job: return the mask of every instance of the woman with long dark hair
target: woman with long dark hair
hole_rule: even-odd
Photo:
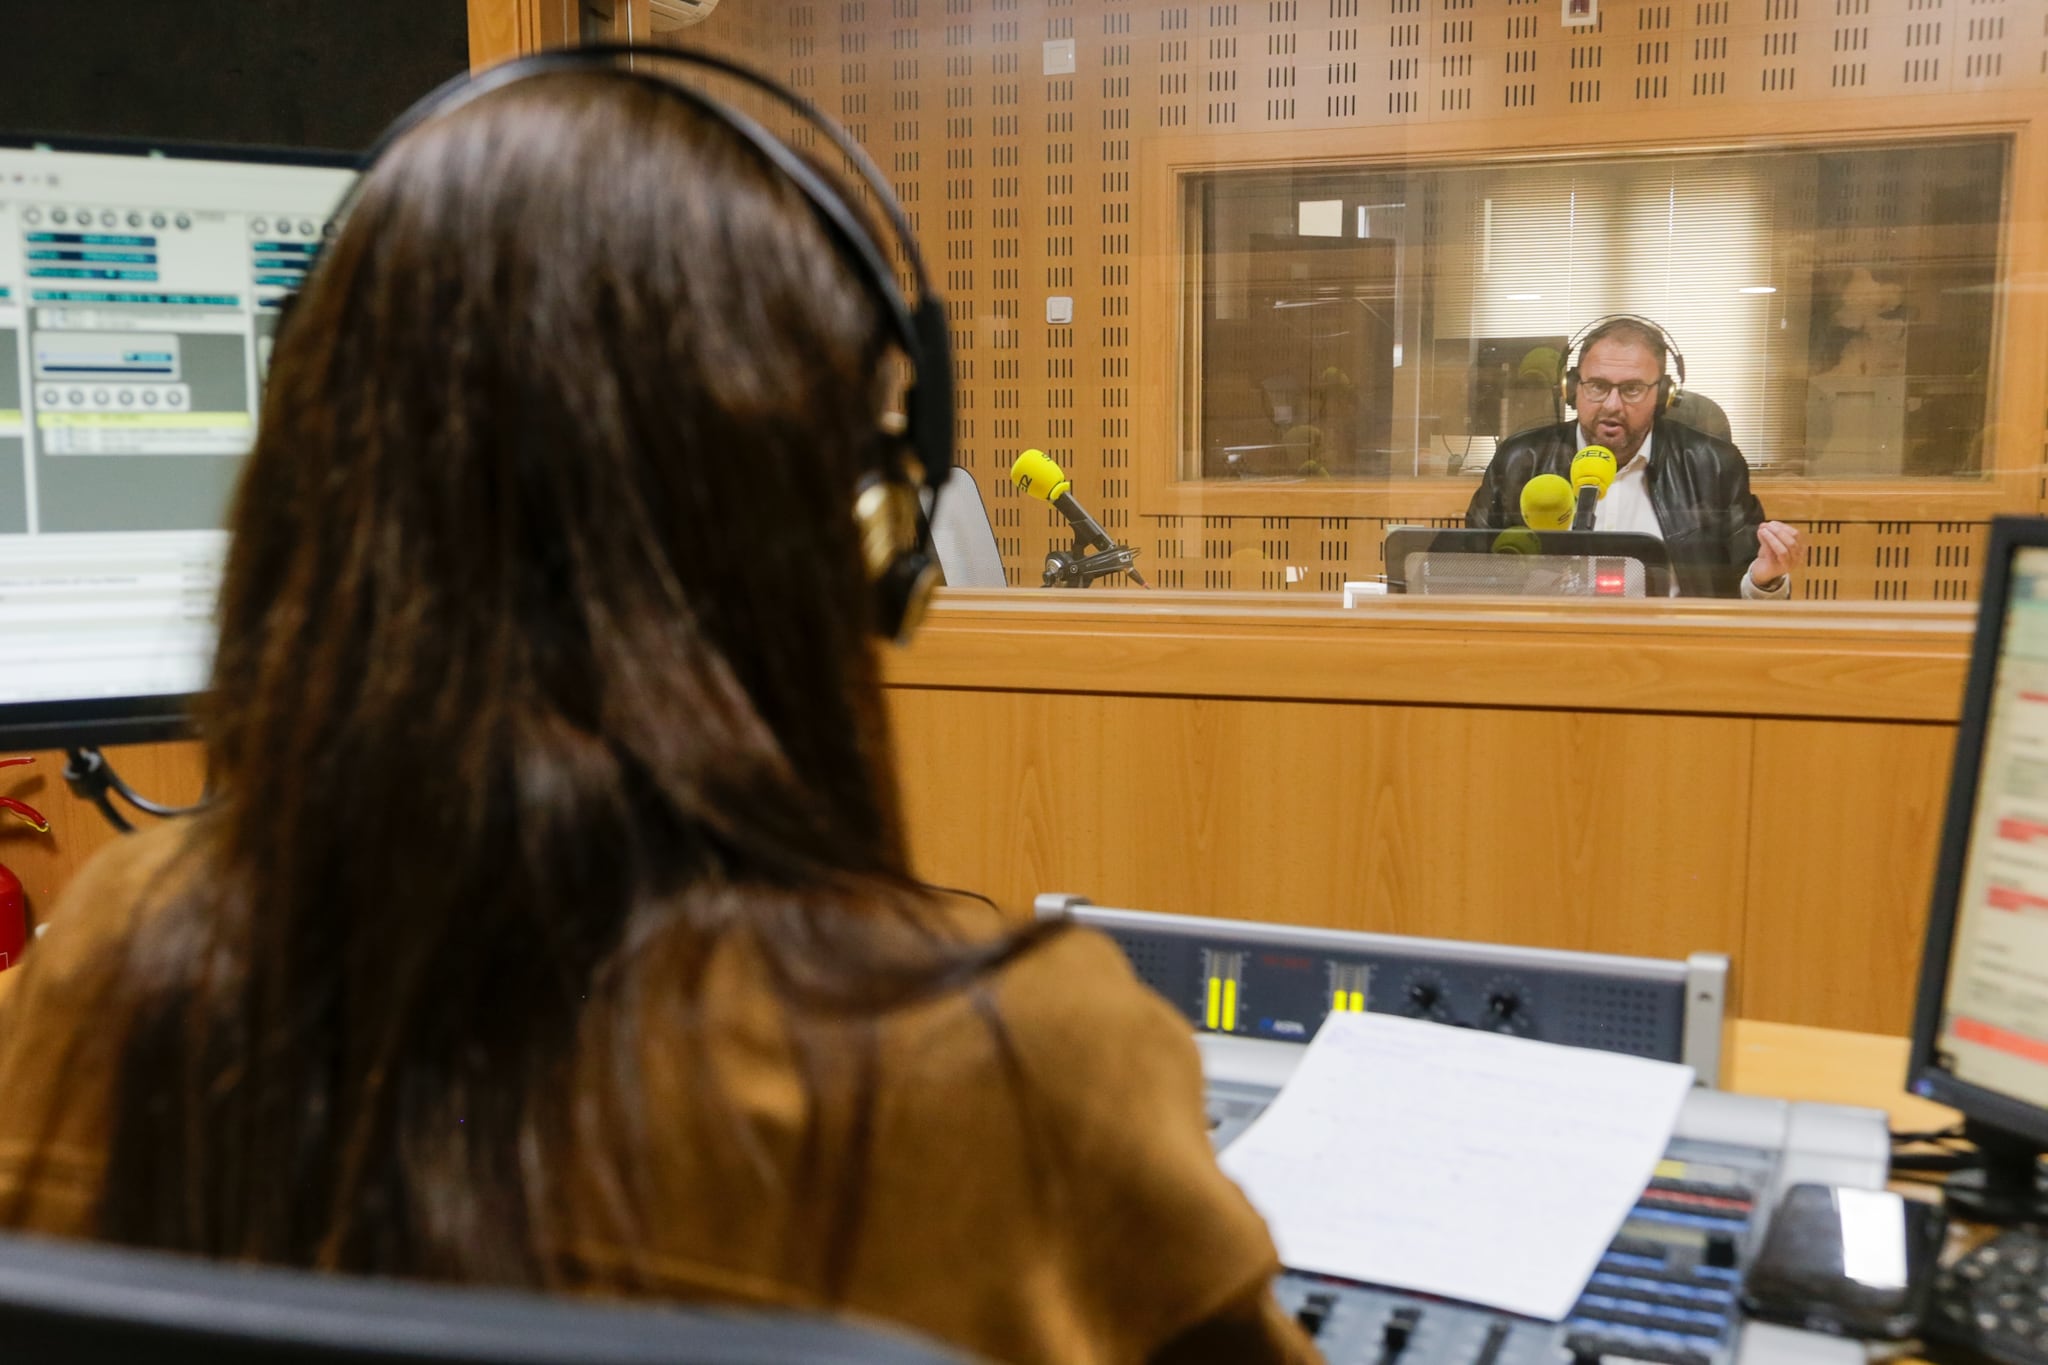
[[[258,440],[236,499],[203,734],[217,795],[204,814],[118,845],[79,875],[0,1005],[0,1223],[219,1257],[431,1279],[801,1306],[894,1318],[993,1358],[1061,1362],[1313,1358],[1269,1293],[1276,1258],[1262,1223],[1212,1160],[1186,1026],[1135,982],[1113,945],[1079,929],[1018,930],[913,880],[899,826],[854,491],[891,455],[889,335],[874,301],[795,186],[727,125],[616,72],[528,76],[426,121],[379,160],[276,345]]]

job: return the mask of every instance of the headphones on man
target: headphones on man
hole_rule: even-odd
[[[902,414],[885,414],[880,433],[900,449],[895,468],[864,477],[856,491],[853,509],[875,602],[877,633],[900,643],[915,629],[941,576],[918,491],[924,487],[938,497],[953,466],[954,401],[949,332],[943,304],[931,284],[905,213],[880,170],[851,136],[804,98],[768,77],[721,58],[689,50],[606,43],[547,51],[453,78],[408,108],[371,145],[331,221],[342,223],[373,168],[396,142],[426,122],[521,80],[562,71],[603,71],[659,91],[732,130],[800,191],[856,276],[865,284],[910,364],[912,375]],[[885,214],[916,287],[917,305],[908,303],[884,252],[832,182],[791,147],[745,114],[676,79],[623,63],[662,63],[705,69],[737,80],[786,106],[828,138],[857,173]]]
[[[1611,325],[1624,322],[1632,323],[1654,332],[1662,341],[1667,359],[1658,383],[1657,407],[1660,412],[1668,410],[1682,392],[1686,374],[1684,357],[1668,331],[1650,318],[1628,313],[1616,313],[1599,317],[1581,327],[1568,342],[1565,354],[1567,363],[1560,386],[1563,403],[1575,410],[1580,373],[1579,368],[1586,347],[1603,336]]]

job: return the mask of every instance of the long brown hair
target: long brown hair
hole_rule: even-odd
[[[747,935],[780,997],[857,1015],[980,972],[1029,940],[946,941],[906,865],[851,498],[859,478],[890,455],[878,429],[885,344],[878,312],[797,191],[721,124],[634,80],[582,72],[527,78],[425,123],[380,161],[277,342],[258,439],[236,501],[204,736],[220,799],[193,830],[188,870],[130,945],[125,986],[142,1004],[123,1062],[101,1229],[116,1240],[291,1263],[520,1284],[557,1280],[559,1169],[596,1167],[621,1236],[629,1236],[646,1141],[634,1117],[651,998],[688,1044],[695,982],[715,944]],[[841,1056],[814,1039],[797,1046],[814,1092],[849,1095],[857,1146],[873,1055]],[[572,1058],[597,1053],[612,1079],[573,1103],[564,1084]]]

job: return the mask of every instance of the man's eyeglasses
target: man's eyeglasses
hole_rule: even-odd
[[[1593,403],[1603,402],[1610,394],[1618,392],[1624,403],[1632,405],[1640,401],[1656,388],[1657,384],[1638,381],[1629,381],[1617,385],[1609,381],[1588,378],[1580,380],[1577,387],[1580,395]]]

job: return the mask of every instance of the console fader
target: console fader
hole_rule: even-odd
[[[1381,1289],[1289,1271],[1283,1275],[1276,1292],[1334,1365],[1587,1365],[1602,1360],[1651,1362],[1655,1365],[1721,1365],[1734,1360],[1742,1321],[1737,1303],[1742,1265],[1754,1249],[1753,1235],[1774,1176],[1771,1153],[1679,1140],[1599,1265],[1580,1301],[1563,1323],[1555,1324],[1397,1290]]]

